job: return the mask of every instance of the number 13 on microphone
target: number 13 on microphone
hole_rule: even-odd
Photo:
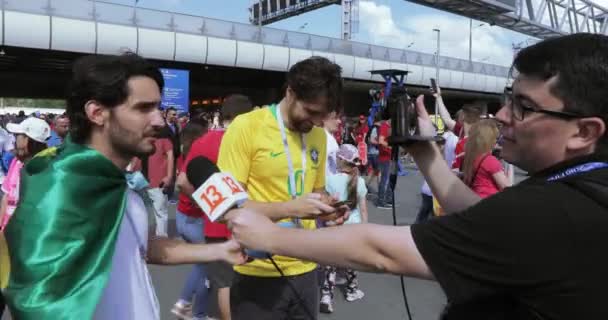
[[[230,209],[238,205],[247,199],[247,194],[231,175],[226,173],[215,173],[191,195],[197,204],[207,215],[212,222],[218,219],[226,212]]]

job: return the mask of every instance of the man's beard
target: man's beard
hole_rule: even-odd
[[[314,127],[314,125],[311,125],[303,123],[299,123],[297,127],[296,128],[297,131],[301,133],[307,133],[311,131]]]
[[[115,152],[128,158],[149,156],[154,153],[156,149],[153,143],[149,149],[142,145],[143,138],[147,138],[152,136],[156,136],[156,130],[152,135],[146,134],[142,137],[134,133],[130,130],[122,126],[115,117],[112,117],[109,133],[110,131],[110,142]]]
[[[290,129],[291,129],[297,132],[303,133],[307,133],[311,131],[314,126],[314,125],[310,126],[307,121],[298,121],[295,116],[292,112],[292,108],[290,108],[288,112],[289,119],[289,123],[291,127]]]

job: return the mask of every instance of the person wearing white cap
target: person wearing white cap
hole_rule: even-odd
[[[7,130],[16,135],[15,148],[15,154],[1,188],[3,195],[0,207],[0,231],[2,231],[6,225],[16,209],[19,195],[20,173],[22,167],[25,162],[41,151],[47,148],[46,141],[50,136],[50,127],[45,121],[34,117],[29,117],[18,124],[14,123],[7,124]]]
[[[0,127],[0,157],[3,157],[0,161],[0,185],[4,182],[5,175],[12,160],[12,152],[14,148],[14,143],[15,137],[3,128]]]
[[[346,201],[350,211],[349,217],[345,222],[345,224],[367,223],[368,219],[366,195],[368,191],[364,179],[360,177],[358,168],[361,164],[359,157],[359,152],[358,148],[350,144],[342,144],[336,154],[337,160],[337,174],[326,177],[326,190],[329,194],[333,195],[340,201]],[[337,270],[335,266],[326,266],[324,280],[321,292],[320,311],[324,313],[333,313],[333,292],[335,287]],[[359,289],[357,278],[357,273],[352,269],[346,268],[346,300],[350,302],[361,299],[364,295],[363,291]]]

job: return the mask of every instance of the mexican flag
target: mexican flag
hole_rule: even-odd
[[[105,287],[110,272],[116,239],[126,206],[127,185],[124,173],[100,153],[86,146],[74,143],[68,137],[62,146],[43,151],[27,163],[21,173],[21,184],[19,206],[4,232],[10,260],[10,273],[4,295],[14,319],[26,320],[51,319],[91,319]],[[5,267],[0,272],[7,272]]]

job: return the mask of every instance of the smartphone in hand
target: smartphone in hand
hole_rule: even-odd
[[[333,208],[338,208],[345,205],[349,207],[350,207],[355,204],[351,201],[347,200],[343,201],[340,201],[332,204],[331,206],[335,207]]]
[[[437,84],[436,79],[432,78],[430,78],[431,83],[431,87],[433,91],[433,93],[437,93],[438,89],[437,88]]]

